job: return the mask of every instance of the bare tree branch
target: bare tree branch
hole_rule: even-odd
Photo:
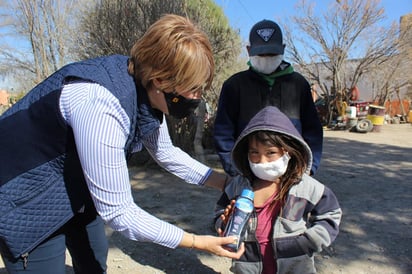
[[[287,47],[287,52],[302,71],[311,80],[318,83],[326,97],[337,97],[341,100],[348,100],[348,92],[364,78],[379,75],[382,84],[383,78],[393,80],[383,85],[384,88],[380,88],[379,93],[383,93],[382,98],[386,98],[385,92],[390,91],[389,85],[396,85],[396,77],[402,64],[398,59],[401,54],[400,49],[406,40],[400,36],[399,25],[394,23],[391,27],[381,27],[380,24],[385,17],[385,10],[379,6],[380,0],[344,0],[331,3],[323,14],[315,15],[315,2],[301,0],[297,7],[302,15],[293,17],[294,27],[293,31],[288,29],[285,36]]]
[[[0,56],[10,71],[25,70],[26,79],[25,83],[30,83],[30,87],[44,79],[57,69],[72,60],[68,52],[69,40],[74,37],[75,29],[69,27],[72,20],[72,15],[76,7],[82,1],[70,0],[51,0],[47,1],[37,0],[11,0],[2,2],[5,4],[4,9],[9,14],[7,27],[14,33],[14,39],[24,44],[25,51],[29,48],[30,52],[20,52],[19,50],[8,45],[0,48]]]

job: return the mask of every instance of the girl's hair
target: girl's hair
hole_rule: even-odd
[[[154,79],[162,80],[161,85],[159,89],[176,91],[177,86],[179,92],[194,91],[200,88],[206,89],[210,88],[214,74],[214,62],[212,48],[206,34],[197,27],[187,18],[176,15],[168,14],[163,16],[148,28],[144,35],[135,43],[131,50],[131,55],[128,67],[129,73],[142,82],[143,86],[147,89],[151,87]]]
[[[284,202],[291,187],[299,182],[302,176],[305,172],[309,161],[309,157],[303,144],[294,138],[283,134],[271,131],[256,131],[251,133],[240,141],[233,155],[235,161],[238,168],[242,173],[245,176],[253,183],[257,177],[253,173],[250,168],[248,158],[249,143],[253,140],[266,145],[275,146],[282,149],[289,154],[290,158],[287,169],[284,175],[280,177],[280,186],[281,186],[279,194],[274,199]]]

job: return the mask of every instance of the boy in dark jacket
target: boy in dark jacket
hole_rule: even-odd
[[[276,106],[289,118],[310,148],[313,156],[313,162],[311,168],[311,174],[315,174],[321,160],[323,141],[323,130],[311,93],[311,88],[307,80],[300,74],[293,69],[292,65],[283,60],[284,47],[281,28],[274,22],[269,20],[262,20],[254,25],[250,32],[247,49],[249,56],[249,69],[235,74],[225,81],[221,90],[218,107],[214,124],[214,138],[216,150],[226,173],[232,176],[238,173],[230,158],[230,154],[236,139],[253,116],[266,106]]]

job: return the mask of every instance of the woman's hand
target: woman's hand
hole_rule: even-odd
[[[234,259],[239,259],[245,250],[243,243],[237,252],[235,252],[226,247],[226,245],[236,242],[237,238],[233,236],[227,237],[223,237],[204,235],[197,235],[185,232],[183,236],[182,240],[179,246],[184,247],[205,251],[214,254],[214,255],[226,257]]]
[[[235,236],[225,237],[219,237],[204,235],[196,236],[196,240],[194,248],[201,250],[206,251],[215,255],[229,258],[234,259],[239,259],[244,252],[245,248],[243,242],[240,246],[239,250],[236,252],[232,251],[225,246],[228,244],[233,243],[238,240]]]

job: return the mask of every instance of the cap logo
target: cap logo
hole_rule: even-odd
[[[266,42],[268,42],[271,38],[275,30],[276,29],[270,28],[266,28],[262,29],[258,29],[257,31],[257,34]]]

